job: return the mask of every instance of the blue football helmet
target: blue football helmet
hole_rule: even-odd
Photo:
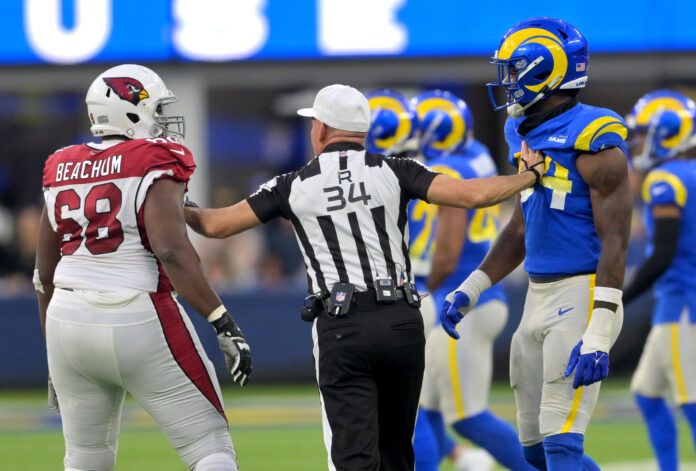
[[[422,93],[411,100],[411,108],[416,116],[416,134],[419,140],[419,146],[425,158],[430,159],[454,152],[457,149],[468,144],[473,134],[473,117],[469,108],[463,100],[446,91],[438,90],[433,90]]]
[[[366,140],[366,147],[369,152],[389,155],[401,152],[408,140],[412,137],[414,129],[414,116],[405,97],[397,92],[387,89],[383,89],[370,92],[366,96],[371,108],[371,125]]]
[[[632,161],[635,167],[641,170],[647,170],[662,159],[668,159],[696,145],[696,103],[688,97],[678,92],[670,90],[658,90],[649,93],[640,98],[626,118],[626,122],[631,136],[630,140],[631,148],[637,147],[637,142],[642,139],[642,150],[632,157]]]
[[[489,96],[495,110],[506,108],[512,118],[522,117],[526,109],[557,91],[582,88],[586,86],[589,61],[588,43],[582,34],[570,24],[562,20],[548,17],[540,17],[525,20],[516,24],[505,33],[498,48],[491,59],[491,63],[498,67],[498,77],[497,82],[488,83]],[[500,87],[504,89],[507,98],[505,103],[497,104],[494,91]]]

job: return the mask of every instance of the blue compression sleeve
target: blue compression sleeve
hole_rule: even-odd
[[[590,457],[586,454],[583,454],[582,459],[582,470],[585,471],[601,471],[601,469],[595,461]]]
[[[582,470],[584,435],[577,433],[564,433],[546,437],[543,442],[547,467],[548,471],[577,471]]]
[[[678,468],[677,433],[675,420],[671,410],[667,402],[664,398],[653,398],[636,394],[635,399],[646,423],[651,444],[661,470],[664,471],[676,471]]]
[[[487,451],[502,465],[512,470],[531,471],[535,470],[527,461],[515,430],[507,423],[498,418],[488,410],[474,416],[459,421],[453,424],[453,428],[462,436]]]
[[[440,459],[447,457],[451,454],[456,446],[454,439],[448,435],[446,426],[442,414],[437,411],[428,410],[421,408],[418,415],[422,415],[424,419],[428,421],[439,450]]]
[[[683,413],[689,423],[692,435],[692,439],[694,443],[694,447],[696,448],[696,403],[689,403],[687,404],[683,404],[681,407]]]
[[[545,454],[542,443],[538,443],[538,444],[526,447],[524,447],[524,453],[527,461],[539,471],[547,471]],[[584,454],[582,457],[582,471],[601,471],[600,467],[588,455]]]
[[[439,448],[434,434],[428,419],[426,410],[420,409],[416,421],[413,446],[415,458],[415,467],[420,471],[438,471],[439,467],[440,457]]]

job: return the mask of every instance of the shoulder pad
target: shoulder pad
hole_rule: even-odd
[[[622,118],[611,110],[580,105],[585,107],[584,111],[577,116],[575,124],[576,130],[574,144],[574,148],[579,151],[584,152],[595,153],[607,148],[618,147],[626,153],[626,145],[625,141],[628,133],[626,126]]]
[[[44,164],[42,179],[42,185],[44,189],[52,185],[54,180],[55,172],[61,158],[68,158],[74,154],[74,150],[79,149],[80,146],[74,145],[63,147],[58,149],[48,156]]]
[[[144,170],[160,168],[165,168],[172,171],[174,179],[186,182],[192,175],[196,167],[192,153],[186,146],[173,140],[162,138],[150,138],[148,139],[140,139],[133,142],[138,151],[144,153],[140,157],[143,162]]]
[[[672,204],[680,207],[684,207],[688,196],[688,192],[682,180],[675,174],[662,168],[658,168],[649,172],[644,181],[642,189],[642,195],[643,199],[646,204]]]

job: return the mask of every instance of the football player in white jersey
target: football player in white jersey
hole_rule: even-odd
[[[184,118],[164,116],[163,107],[178,100],[155,72],[139,65],[120,65],[100,74],[89,88],[86,99],[92,134],[102,142],[70,146],[53,153],[46,161],[43,178],[45,205],[41,220],[34,282],[38,296],[41,323],[46,335],[49,372],[49,404],[61,411],[66,450],[64,463],[65,471],[106,471],[114,469],[124,396],[128,391],[158,423],[188,468],[197,471],[228,471],[237,469],[235,452],[229,433],[218,381],[188,317],[175,298],[175,291],[214,326],[229,370],[237,382],[244,386],[251,371],[250,349],[243,334],[203,274],[200,261],[187,236],[182,204],[187,185],[195,167],[191,152],[181,144]]]

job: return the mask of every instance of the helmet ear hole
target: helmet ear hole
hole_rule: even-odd
[[[134,124],[139,122],[140,120],[140,118],[138,114],[134,113],[126,113],[126,115],[131,122],[134,123]]]
[[[111,93],[111,89],[107,87],[106,96],[108,98],[109,98]]]

